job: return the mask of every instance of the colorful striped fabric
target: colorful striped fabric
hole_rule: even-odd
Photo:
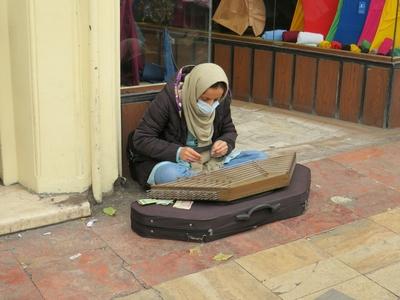
[[[319,33],[326,36],[330,28],[336,14],[339,0],[302,0],[302,4],[304,13],[304,27],[303,31],[308,32]]]
[[[358,43],[360,46],[363,41],[367,41],[371,44],[376,34],[377,30],[381,17],[385,3],[385,0],[371,0],[370,7],[368,11],[368,13],[362,32],[359,38]]]
[[[400,45],[400,7],[397,0],[386,0],[377,30],[376,34],[371,45],[371,49],[378,49],[382,43],[386,38],[394,38],[395,42],[395,48],[398,48]],[[395,37],[395,27],[397,28]],[[399,17],[396,18],[396,12]],[[396,24],[396,20],[397,18],[397,27]]]
[[[334,19],[332,23],[329,31],[325,39],[328,41],[333,41],[333,39],[336,33],[337,27],[339,22],[343,4],[343,0],[339,0],[337,11]]]
[[[354,44],[358,42],[360,36],[363,29],[366,18],[367,17],[370,0],[344,0],[340,16],[340,18],[334,38],[334,40],[339,41],[344,44]]]
[[[292,20],[290,28],[290,31],[303,31],[304,25],[304,13],[302,4],[302,0],[297,0],[297,2],[294,14]]]

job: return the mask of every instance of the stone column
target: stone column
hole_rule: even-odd
[[[37,193],[65,193],[86,191],[93,183],[93,189],[96,200],[101,201],[103,193],[111,192],[114,180],[118,177],[119,152],[119,103],[119,5],[117,1],[83,0],[8,0],[8,16],[12,95],[8,95],[14,106],[16,153],[18,165],[18,182]],[[94,1],[97,6],[97,11],[90,11]],[[97,33],[97,42],[93,44],[93,32]]]

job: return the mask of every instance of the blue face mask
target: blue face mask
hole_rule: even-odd
[[[210,105],[206,102],[200,99],[198,99],[197,104],[197,106],[203,115],[208,116],[210,116],[218,106],[219,105],[219,101],[214,101],[212,105]]]

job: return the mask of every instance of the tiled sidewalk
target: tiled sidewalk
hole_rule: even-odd
[[[228,263],[203,271],[160,284],[149,290],[139,292],[120,299],[267,299],[398,299],[400,292],[400,209],[391,211],[341,226],[331,231],[295,241],[240,258]]]
[[[129,202],[125,198],[132,193],[123,192],[113,200],[118,210],[117,216],[110,217],[95,212],[96,222],[92,228],[85,225],[89,219],[84,219],[1,237],[0,242],[0,299],[108,299],[121,297],[128,299],[294,299],[395,299],[400,296],[400,160],[395,157],[396,149],[400,148],[400,141],[340,154],[305,164],[312,169],[312,183],[309,209],[304,215],[291,219],[262,226],[254,230],[202,245],[183,242],[142,238],[133,233],[129,226]],[[232,258],[226,263],[212,260],[217,253],[233,254]]]
[[[130,230],[130,202],[146,196],[134,183],[118,190],[101,205],[92,206],[92,217],[0,237],[0,299],[224,299],[291,299],[304,297],[308,299],[395,299],[400,296],[400,160],[396,155],[400,146],[400,131],[384,130],[285,112],[240,102],[233,111],[239,134],[238,147],[269,151],[297,151],[299,160],[312,169],[312,180],[309,210],[302,216],[262,226],[256,229],[205,244],[141,238]],[[111,218],[101,212],[107,205],[117,208],[117,215]],[[212,258],[219,253],[233,255],[227,262],[219,262]],[[97,219],[92,227],[87,226],[87,221]]]

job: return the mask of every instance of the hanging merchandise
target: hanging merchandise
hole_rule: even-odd
[[[332,42],[336,33],[340,18],[341,12],[342,12],[343,2],[345,0],[339,0],[337,11],[334,19],[332,23],[329,31],[326,37],[326,40]]]
[[[137,27],[133,16],[132,5],[134,0],[120,0],[120,42],[121,72],[121,85],[136,85],[140,83],[139,75],[143,68],[143,58],[141,54],[140,41],[138,36]]]
[[[231,30],[240,35],[243,35],[246,29],[250,26],[252,29],[255,36],[258,36],[263,33],[266,20],[266,14],[265,5],[263,0],[221,0],[221,1],[213,17],[214,21]]]
[[[398,0],[386,0],[384,7],[377,30],[371,46],[371,49],[375,50],[379,48],[382,43],[386,38],[390,38],[395,40],[395,48],[398,48],[400,45],[400,5],[398,4]],[[396,28],[396,34],[394,33]]]
[[[358,43],[360,45],[365,41],[372,42],[376,34],[379,23],[385,3],[385,0],[371,0],[370,4],[370,8],[369,8],[367,17],[361,34],[359,38]]]
[[[304,27],[304,13],[302,4],[302,0],[297,0],[297,2],[294,14],[292,20],[290,28],[290,31],[303,31]]]
[[[368,12],[369,4],[370,0],[344,0],[341,13],[339,22],[334,39],[344,44],[350,44],[357,43],[361,34]]]
[[[172,78],[177,71],[177,68],[174,60],[172,48],[172,39],[168,32],[167,28],[164,28],[163,33],[163,50],[164,72],[164,81],[167,82]]]
[[[304,13],[304,29],[303,31],[307,32],[320,33],[325,37],[329,30],[336,14],[338,5],[338,0],[302,0],[302,4]]]

